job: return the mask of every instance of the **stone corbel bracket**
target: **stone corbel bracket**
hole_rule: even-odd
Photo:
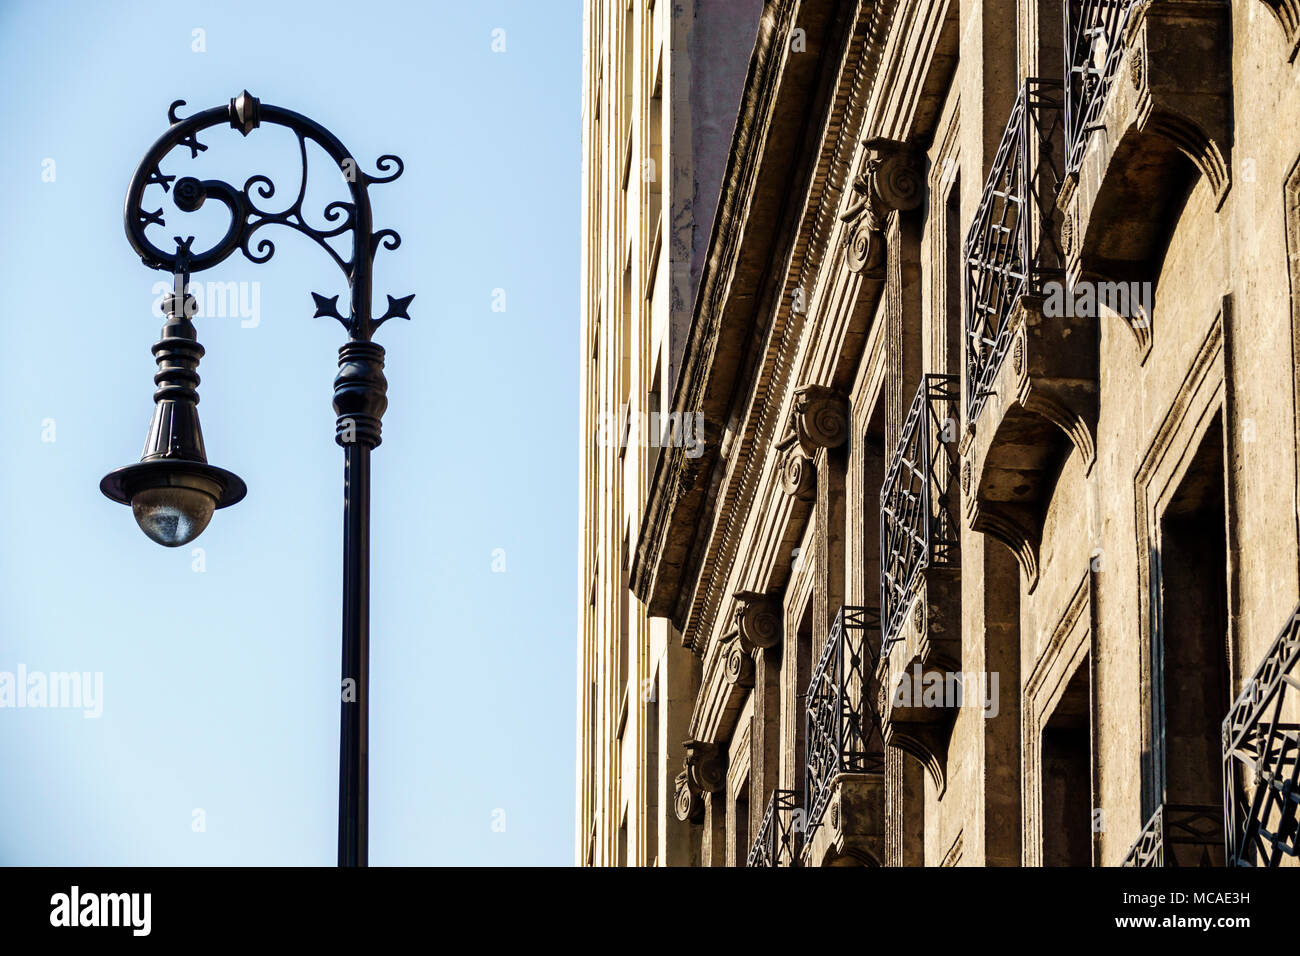
[[[734,614],[736,644],[751,656],[759,650],[773,648],[779,645],[782,639],[782,606],[778,595],[752,591],[735,592],[734,598],[736,602]]]
[[[1091,341],[1077,319],[1045,316],[1041,297],[1022,296],[1009,321],[1011,342],[975,420],[969,424],[960,446],[962,458],[960,480],[964,510],[972,529],[992,536],[1009,547],[1017,559],[1029,593],[1034,590],[1040,573],[1038,556],[1044,510],[1067,443],[1079,455],[1086,476],[1096,462],[1096,431],[1098,396],[1096,348],[1081,348],[1080,341]]]
[[[694,740],[684,741],[685,750],[684,769],[675,777],[674,809],[677,819],[682,822],[702,823],[704,814],[704,794],[721,792],[725,786],[726,766],[726,754],[717,743]]]
[[[818,450],[838,447],[847,441],[849,430],[849,403],[844,395],[826,386],[807,384],[794,391],[794,400],[785,434],[774,446],[779,456],[782,486],[785,493],[805,502],[814,501],[816,493],[815,458]]]
[[[839,218],[846,223],[842,240],[846,266],[851,272],[882,281],[885,277],[884,229],[890,213],[894,211],[910,211],[919,208],[925,197],[925,158],[921,152],[908,144],[885,138],[872,138],[864,141],[865,159],[861,171],[852,182],[847,206]]]
[[[1137,128],[1162,135],[1184,153],[1207,179],[1220,207],[1230,186],[1231,108],[1230,9],[1226,0],[1153,0],[1135,10],[1125,35],[1127,64],[1121,64],[1120,83],[1127,77],[1135,93],[1133,108]]]
[[[703,822],[704,806],[702,795],[690,786],[689,773],[685,768],[675,777],[674,792],[674,809],[675,815],[679,821],[692,823],[697,825]]]
[[[785,494],[805,503],[812,502],[816,496],[816,482],[815,465],[812,459],[803,453],[793,432],[789,432],[773,446],[778,455],[778,459],[782,489]]]
[[[885,834],[885,777],[883,773],[846,773],[837,774],[833,785],[833,792],[820,822],[809,824],[802,852],[804,866],[826,866],[850,860],[860,865],[878,867],[883,865]]]
[[[926,769],[940,797],[946,788],[946,757],[959,702],[949,699],[929,700],[917,690],[936,680],[946,687],[960,670],[961,650],[960,572],[954,568],[926,568],[896,636],[884,650],[877,670],[879,711],[884,745],[896,747],[918,760]]]
[[[724,649],[723,676],[728,683],[743,688],[753,687],[755,672],[755,651],[739,638],[739,631],[733,631],[726,640]]]
[[[1062,244],[1069,275],[1152,283],[1168,239],[1168,231],[1187,187],[1185,157],[1205,181],[1220,209],[1231,186],[1232,110],[1230,11],[1227,0],[1150,0],[1135,7],[1122,40],[1124,47],[1096,125],[1087,131],[1088,139],[1078,170],[1064,180],[1057,202],[1063,213]],[[1144,357],[1151,335],[1146,324],[1129,322]]]

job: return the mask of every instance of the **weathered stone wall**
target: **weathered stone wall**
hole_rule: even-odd
[[[1034,97],[1027,78],[1063,76],[1061,3],[1048,0],[884,0],[877,4],[777,0],[767,3],[720,192],[718,223],[702,265],[674,397],[678,411],[707,406],[713,444],[697,462],[669,452],[649,489],[634,577],[639,598],[671,617],[700,666],[689,708],[669,718],[696,747],[726,753],[725,781],[687,767],[660,805],[697,808],[692,838],[705,864],[741,863],[746,842],[783,863],[894,865],[1121,864],[1158,807],[1213,799],[1200,783],[1217,772],[1216,725],[1290,615],[1300,593],[1297,463],[1300,449],[1300,121],[1293,111],[1298,46],[1263,0],[1150,0],[1134,6],[1079,160],[1038,206],[1027,196],[1036,266],[1079,288],[1123,280],[1150,300],[1144,315],[1055,316],[1042,289],[1026,289],[1005,315],[1004,335],[973,350],[965,325],[974,308],[967,236],[989,202],[984,190],[1018,96]],[[881,555],[881,485],[919,428],[930,429],[929,500],[950,502],[952,544],[931,552],[894,601],[905,611],[870,638],[871,667],[851,693],[870,740],[866,761],[831,782],[823,813],[782,844],[808,806],[810,681],[842,604],[878,612],[892,554]],[[958,375],[961,398],[939,423],[908,421],[918,384],[940,374]],[[905,701],[893,693],[898,679],[968,675],[964,700]],[[754,645],[745,621],[759,599],[776,611],[772,644]],[[1030,147],[1040,171],[1066,156],[1059,131],[1052,147]],[[793,815],[764,822],[769,799],[789,791]],[[973,357],[993,364],[984,384],[972,385]],[[891,497],[888,522],[920,499]],[[1202,693],[1215,713],[1188,714]],[[1169,662],[1201,662],[1196,676]]]

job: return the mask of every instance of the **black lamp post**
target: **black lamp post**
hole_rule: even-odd
[[[368,185],[394,181],[404,170],[400,158],[385,154],[376,163],[382,175],[367,175],[335,136],[302,114],[261,103],[245,91],[228,104],[182,119],[175,115],[183,100],[169,108],[170,126],[145,155],[132,178],[125,206],[127,238],[146,266],[172,273],[175,291],[164,299],[165,323],[153,352],[157,361],[155,409],[141,462],[111,471],[99,485],[107,497],[130,506],[144,534],[162,545],[178,548],[202,533],[214,511],[242,500],[247,488],[237,475],[207,463],[197,411],[198,363],[204,352],[191,319],[198,307],[188,288],[190,274],[214,267],[239,249],[251,262],[264,263],[274,254],[274,243],[263,237],[250,249],[253,234],[268,224],[284,225],[315,240],[346,274],[350,289],[349,315],[340,315],[336,297],[313,294],[316,315],[338,318],[349,334],[340,350],[333,404],[337,416],[335,441],[344,448],[344,554],[338,856],[339,866],[367,865],[368,820],[369,507],[371,450],[381,442],[381,418],[387,406],[383,348],[371,340],[375,330],[388,318],[410,318],[406,311],[414,295],[389,299],[384,315],[372,317],[372,261],[378,248],[397,249],[401,237],[392,229],[373,231]],[[245,136],[263,124],[283,126],[297,134],[303,173],[296,198],[288,208],[273,213],[256,205],[274,196],[274,184],[264,175],[251,176],[240,190],[225,181],[163,175],[161,163],[174,148],[188,147],[191,159],[208,148],[197,140],[199,132],[227,123]],[[142,197],[149,186],[160,186],[182,211],[194,212],[210,198],[224,204],[232,216],[227,232],[211,249],[195,252],[192,237],[175,237],[175,252],[167,253],[145,236],[149,225],[165,226],[162,210],[145,211]],[[319,230],[305,222],[302,206],[307,186],[307,140],[319,145],[336,163],[348,185],[352,201],[331,201],[321,213],[330,226]],[[326,240],[351,234],[352,254],[346,259]]]

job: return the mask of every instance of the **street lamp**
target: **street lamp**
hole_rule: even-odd
[[[376,329],[390,318],[405,318],[413,295],[389,299],[384,315],[372,317],[372,261],[379,248],[395,250],[402,240],[392,228],[373,231],[368,185],[393,182],[404,168],[398,156],[382,155],[375,164],[382,175],[367,175],[334,135],[302,114],[261,103],[245,91],[225,105],[181,119],[175,114],[184,101],[173,102],[168,113],[170,126],[145,155],[131,180],[125,207],[126,236],[147,267],[171,272],[174,291],[164,298],[165,324],[153,351],[157,362],[155,407],[142,459],[106,475],[99,486],[106,496],[131,507],[137,523],[149,538],[169,548],[185,545],[202,533],[215,511],[240,501],[247,491],[244,482],[233,473],[208,464],[197,413],[197,367],[204,352],[191,319],[198,305],[189,292],[190,275],[221,263],[238,249],[254,264],[269,261],[275,245],[263,236],[250,248],[254,234],[268,224],[284,225],[312,239],[329,254],[347,277],[351,293],[348,316],[340,315],[337,298],[313,293],[316,317],[336,317],[348,332],[348,341],[340,349],[333,404],[337,416],[335,441],[344,448],[344,552],[338,854],[339,866],[366,866],[368,837],[368,728],[370,451],[381,442],[381,419],[387,405],[383,348],[371,340]],[[240,190],[226,182],[165,175],[160,164],[174,148],[189,148],[191,159],[208,148],[197,139],[200,132],[227,123],[245,136],[263,124],[286,127],[297,135],[303,175],[294,201],[288,208],[271,212],[257,204],[272,198],[276,188],[267,176],[252,175]],[[150,186],[160,186],[183,212],[193,212],[212,199],[226,206],[232,219],[224,236],[210,249],[194,251],[192,237],[175,236],[175,252],[165,252],[145,236],[149,225],[165,226],[162,208],[147,212],[142,199]],[[307,141],[320,146],[337,165],[347,183],[352,200],[330,202],[321,213],[329,226],[320,230],[306,223],[302,207],[307,187]],[[346,260],[327,240],[351,234],[352,253]]]

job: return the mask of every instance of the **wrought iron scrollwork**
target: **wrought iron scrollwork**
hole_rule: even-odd
[[[1091,133],[1102,128],[1101,115],[1116,72],[1125,50],[1124,39],[1129,19],[1137,5],[1133,0],[1068,0],[1064,5],[1066,54],[1068,59],[1064,101],[1067,172],[1076,172],[1080,167]]]
[[[958,376],[931,374],[924,376],[911,404],[881,492],[880,534],[881,620],[885,648],[899,637],[923,567],[958,567],[960,560],[960,534],[954,477],[957,472],[955,424],[959,416],[960,384]]]
[[[1300,607],[1296,608],[1233,704],[1222,725],[1224,802],[1226,813],[1226,849],[1228,866],[1275,867],[1300,855],[1300,723],[1297,719],[1297,699],[1300,695]]]
[[[256,235],[267,225],[285,226],[309,238],[324,250],[347,277],[351,294],[347,316],[338,311],[338,296],[327,298],[314,293],[317,315],[338,318],[354,340],[368,341],[377,327],[390,318],[409,318],[408,307],[414,296],[388,297],[388,309],[376,319],[372,314],[371,264],[378,249],[396,250],[402,239],[391,227],[374,231],[368,187],[395,181],[405,169],[400,158],[389,153],[378,157],[375,174],[365,173],[337,137],[311,119],[295,112],[262,103],[245,91],[225,105],[182,118],[177,113],[184,100],[173,101],[168,111],[170,126],[145,155],[131,181],[126,201],[125,224],[129,241],[146,266],[184,276],[216,266],[237,251],[256,264],[271,259],[276,247],[269,237]],[[218,178],[206,180],[163,173],[163,163],[174,149],[189,148],[191,159],[207,149],[198,134],[225,123],[245,136],[262,125],[284,126],[297,136],[301,166],[301,178],[291,205],[275,211],[265,204],[277,194],[271,178],[260,174],[249,177],[240,189]],[[194,237],[175,237],[176,250],[168,253],[145,234],[149,226],[167,227],[163,208],[147,209],[144,198],[147,188],[159,186],[182,212],[195,212],[210,199],[222,203],[231,215],[226,233],[211,247],[195,251],[192,247]],[[320,147],[337,165],[349,190],[350,200],[330,201],[321,212],[326,225],[320,228],[309,223],[303,209],[309,175],[308,142]],[[346,258],[328,241],[351,234],[352,252]]]
[[[773,789],[754,841],[747,856],[746,865],[750,867],[797,867],[802,825],[796,815],[800,810],[798,805],[799,795],[796,791],[785,789]]]
[[[1012,110],[966,240],[966,419],[975,422],[1010,345],[1011,317],[1016,303],[1024,294],[1042,295],[1047,282],[1064,279],[1064,255],[1059,244],[1056,203],[1064,173],[1062,155],[1062,84],[1057,81],[1031,77],[1025,80]]]
[[[1194,866],[1201,867],[1222,866],[1224,850],[1224,827],[1223,810],[1221,806],[1161,804],[1156,810],[1125,857],[1122,866],[1140,868]]]
[[[880,650],[880,615],[878,609],[846,605],[840,608],[808,687],[805,715],[806,765],[804,803],[807,813],[807,830],[811,833],[821,822],[831,797],[834,782],[841,773],[884,773],[884,744],[876,700],[878,688],[874,679]]]

